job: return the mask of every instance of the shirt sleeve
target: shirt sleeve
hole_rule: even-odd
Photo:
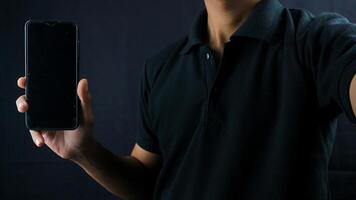
[[[155,153],[160,153],[158,144],[158,140],[153,130],[151,122],[151,117],[149,109],[149,104],[150,86],[148,78],[147,69],[147,59],[144,66],[144,67],[140,74],[139,92],[138,107],[138,117],[139,115],[138,124],[138,131],[136,137],[136,142],[139,146],[148,151]]]
[[[333,110],[337,109],[343,111],[348,119],[353,123],[356,123],[356,118],[352,109],[349,94],[350,83],[356,71],[356,25],[351,23],[344,17],[335,13],[323,13],[317,16],[312,16],[309,23],[300,30],[297,34],[297,41],[300,46],[299,51],[305,63],[312,71],[316,86],[317,95],[320,107],[327,110]]]

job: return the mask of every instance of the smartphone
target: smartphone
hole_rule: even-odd
[[[71,130],[77,128],[79,124],[79,114],[77,90],[79,67],[79,48],[78,29],[77,25],[71,22],[53,21],[46,21],[28,20],[25,24],[25,65],[26,85],[25,89],[26,99],[29,105],[28,110],[25,115],[26,127],[32,130]]]

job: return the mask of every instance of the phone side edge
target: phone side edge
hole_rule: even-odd
[[[25,69],[26,84],[25,85],[25,97],[27,97],[27,93],[28,93],[27,89],[27,85],[28,79],[27,80],[28,74],[28,27],[31,22],[32,24],[32,20],[30,19],[29,19],[25,22],[24,27],[24,49]],[[25,112],[25,124],[28,129],[31,129],[31,127],[29,123],[28,124],[29,117],[27,112]]]
[[[71,22],[74,27],[75,27],[76,37],[76,85],[77,85],[76,89],[77,91],[79,81],[79,77],[80,69],[79,65],[80,59],[80,46],[79,33],[79,29],[77,24],[73,22]],[[80,118],[79,107],[81,106],[78,95],[76,95],[76,122],[73,128],[74,129],[78,128],[81,122]]]

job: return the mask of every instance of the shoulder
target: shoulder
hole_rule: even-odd
[[[157,78],[164,67],[165,67],[171,62],[177,59],[180,55],[180,53],[187,41],[188,36],[185,36],[167,45],[159,50],[154,54],[151,56],[146,58],[145,62],[145,66],[147,73],[148,78],[151,85],[154,83]]]
[[[321,36],[322,33],[337,33],[341,31],[346,28],[356,26],[350,22],[347,18],[338,13],[332,12],[323,12],[316,15],[306,9],[287,9],[290,17],[291,17],[293,25],[294,25],[295,31],[297,38],[302,39],[306,37],[313,36]]]

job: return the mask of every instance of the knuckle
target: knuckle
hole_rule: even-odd
[[[23,96],[20,96],[16,101],[17,106],[19,107],[21,105],[25,105],[26,102]]]

